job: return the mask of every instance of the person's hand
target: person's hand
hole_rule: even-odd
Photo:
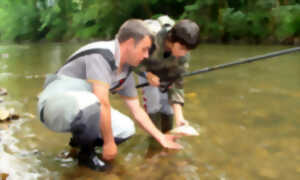
[[[170,134],[165,134],[161,140],[159,141],[162,146],[167,149],[179,150],[184,148],[179,144],[174,141],[178,138],[179,138],[179,136],[175,136]]]
[[[116,157],[117,153],[117,144],[116,146],[115,142],[111,142],[113,143],[108,143],[103,145],[103,149],[102,156],[103,160],[107,161],[111,161],[112,160]]]
[[[160,84],[160,78],[154,74],[150,72],[147,72],[146,75],[147,79],[150,84],[150,85],[158,87]]]
[[[187,125],[189,125],[188,121],[183,118],[176,120],[176,127]]]

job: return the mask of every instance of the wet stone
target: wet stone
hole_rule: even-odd
[[[78,153],[78,149],[74,148],[72,148],[68,151],[64,151],[58,154],[58,158],[64,159],[73,158],[77,158]]]
[[[20,118],[20,116],[14,113],[13,114],[13,110],[1,109],[0,110],[0,122],[6,122],[12,120],[16,120]]]
[[[0,88],[0,96],[4,96],[8,94],[6,89],[2,88]]]
[[[2,110],[0,110],[0,121],[6,121],[7,119],[8,117],[9,119],[10,112],[4,109]]]

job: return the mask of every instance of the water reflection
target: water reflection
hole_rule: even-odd
[[[74,158],[64,158],[62,154],[70,151],[68,144],[69,134],[54,133],[43,126],[35,116],[37,95],[41,91],[45,75],[56,71],[70,54],[82,44],[63,44],[33,44],[0,46],[0,85],[8,90],[9,94],[0,105],[13,108],[22,115],[22,120],[14,122],[9,131],[1,130],[0,172],[7,172],[11,173],[10,179],[123,179],[209,179],[258,179],[300,179],[300,133],[299,129],[300,103],[300,70],[299,53],[280,57],[269,61],[259,62],[196,76],[185,79],[186,87],[186,102],[184,107],[185,115],[190,122],[200,133],[200,137],[186,137],[178,141],[186,148],[178,152],[166,152],[160,149],[149,149],[151,142],[146,134],[138,127],[136,136],[119,147],[119,154],[110,171],[102,173],[94,172],[86,168],[78,166]],[[286,48],[278,46],[236,46],[202,45],[193,54],[190,69],[195,70],[201,68]],[[117,96],[112,96],[112,105],[124,113],[129,114]]]

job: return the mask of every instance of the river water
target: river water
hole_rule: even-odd
[[[185,79],[186,102],[184,108],[184,114],[186,118],[201,134],[197,137],[184,137],[178,141],[184,146],[184,150],[177,152],[167,152],[159,150],[155,152],[149,150],[149,139],[147,134],[138,127],[136,136],[119,146],[119,154],[110,171],[99,173],[77,165],[77,161],[71,158],[62,158],[63,154],[69,151],[68,142],[71,134],[54,133],[41,124],[36,116],[37,95],[41,91],[45,75],[56,71],[70,54],[82,45],[78,43],[41,43],[39,44],[0,44],[0,87],[6,88],[9,93],[0,104],[1,108],[12,108],[21,116],[20,120],[10,123],[8,130],[0,130],[0,173],[9,173],[8,179],[60,179],[64,180],[75,179],[133,179],[144,180],[148,179],[163,180],[236,180],[295,179],[300,179],[300,110],[300,54],[296,53],[254,63],[203,74]],[[192,52],[190,71],[205,67],[288,48],[284,46],[215,45],[202,45]],[[121,112],[128,114],[127,110],[119,99],[117,95],[111,95],[112,105]]]

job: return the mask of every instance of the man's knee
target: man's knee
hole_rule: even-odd
[[[54,131],[63,132],[71,132],[71,124],[78,116],[82,109],[92,104],[98,103],[97,99],[91,92],[85,92],[75,91],[73,92],[68,92],[51,96],[51,97],[47,98],[45,102],[41,105],[40,112],[42,122],[50,129]]]
[[[71,124],[71,131],[73,135],[74,138],[76,138],[79,144],[92,144],[99,138],[100,130],[99,126],[100,112],[100,105],[99,103],[95,103],[88,106],[83,109],[80,109],[80,111]]]
[[[85,119],[80,121],[76,120],[74,121],[72,129],[73,139],[77,144],[82,145],[102,146],[103,145],[103,141],[99,122],[99,115],[93,113],[96,109],[95,110],[96,106],[92,107],[92,106],[84,110],[89,112],[89,117],[82,117],[80,118]],[[135,127],[133,121],[128,117],[116,110],[115,111],[112,107],[111,112],[111,118],[112,130],[113,134],[116,144],[119,144],[127,140],[132,136],[135,134]],[[84,116],[84,112],[83,112],[81,116]],[[95,114],[96,116],[92,115]]]

